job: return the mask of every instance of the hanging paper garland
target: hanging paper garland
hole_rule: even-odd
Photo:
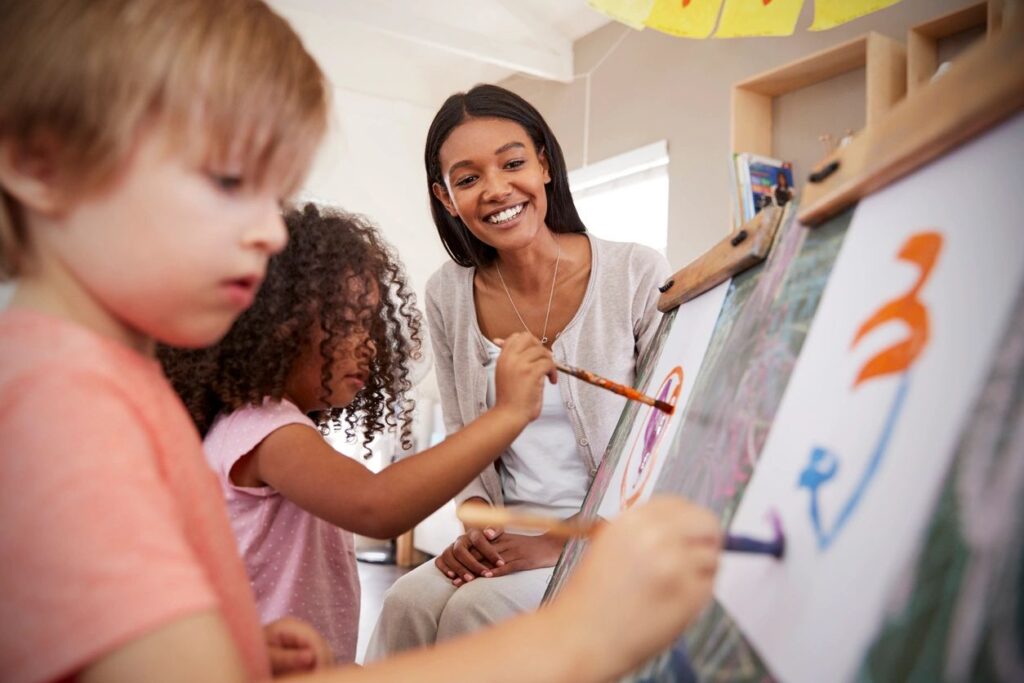
[[[671,35],[692,38],[708,38],[717,27],[716,38],[759,36],[779,36],[792,34],[800,15],[804,0],[587,0],[591,7],[637,30],[641,30],[646,26]],[[814,21],[808,30],[817,31],[826,30],[896,4],[901,0],[815,0]]]

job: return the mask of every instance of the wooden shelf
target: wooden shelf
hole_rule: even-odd
[[[866,70],[866,125],[869,126],[887,113],[906,93],[906,50],[902,44],[878,33],[870,32],[865,35],[766,72],[735,84],[732,91],[732,117],[731,144],[733,152],[747,152],[767,156],[774,156],[772,146],[772,102],[774,98],[861,68]]]
[[[969,49],[942,78],[923,86],[896,107],[883,121],[857,135],[850,144],[836,152],[828,161],[834,162],[834,171],[821,182],[805,184],[797,217],[804,225],[816,225],[863,197],[875,192],[1017,112],[1024,111],[1024,10],[1018,10],[1016,18],[1007,11],[1003,25],[993,36]]]
[[[970,29],[984,27],[989,37],[998,30],[1002,17],[1003,0],[985,0],[909,28],[907,40],[907,82],[908,92],[913,92],[931,79],[938,67],[939,41]]]

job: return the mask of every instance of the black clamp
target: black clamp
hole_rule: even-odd
[[[835,172],[840,166],[839,160],[833,160],[823,167],[812,173],[808,177],[809,182],[814,183],[819,183],[823,181]]]

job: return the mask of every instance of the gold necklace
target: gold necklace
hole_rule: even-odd
[[[560,242],[556,239],[556,258],[547,308],[544,321],[542,333],[540,340],[543,345],[547,344],[549,340],[546,334],[557,278],[558,268],[560,260]],[[522,325],[526,331],[532,333],[517,308],[511,296],[511,294],[504,280],[497,262],[495,260],[495,266],[499,279],[511,305]]]

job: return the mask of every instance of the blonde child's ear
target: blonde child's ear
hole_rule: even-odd
[[[22,206],[37,213],[52,214],[60,210],[62,202],[58,158],[56,143],[40,139],[30,142],[5,139],[0,141],[0,187]]]
[[[434,195],[444,206],[451,216],[457,217],[457,212],[446,187],[440,183],[434,182],[431,187]]]

